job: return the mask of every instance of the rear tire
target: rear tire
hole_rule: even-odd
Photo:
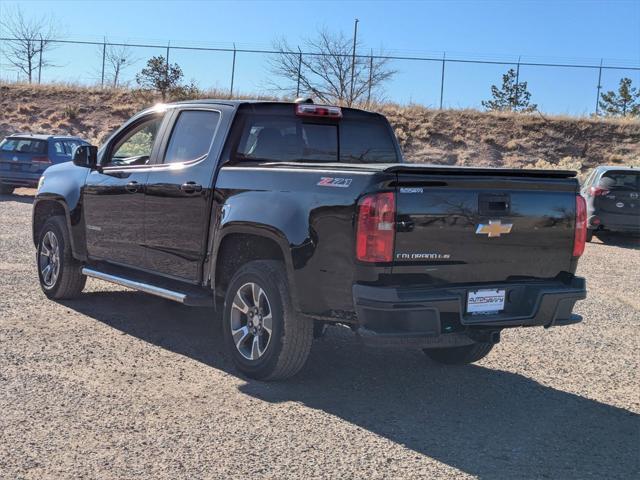
[[[586,236],[586,242],[592,242],[594,234],[594,231],[590,229],[587,229]]]
[[[15,187],[11,185],[8,185],[0,184],[0,194],[7,195],[13,194]]]
[[[41,287],[46,296],[51,299],[68,299],[76,297],[82,292],[86,282],[86,276],[81,273],[82,264],[72,257],[68,232],[64,216],[52,216],[45,223],[39,234],[36,263]]]
[[[475,344],[465,346],[444,348],[424,349],[424,353],[432,360],[438,363],[449,365],[462,365],[475,362],[485,357],[492,349],[495,344],[489,343],[473,343]]]
[[[248,377],[261,380],[282,380],[295,375],[304,365],[309,354],[313,338],[313,322],[307,318],[296,316],[292,304],[284,267],[279,261],[251,261],[244,265],[235,273],[226,292],[223,319],[224,341],[236,367],[242,373]]]

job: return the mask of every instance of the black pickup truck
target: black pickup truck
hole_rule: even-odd
[[[314,339],[329,324],[349,325],[367,345],[419,347],[433,360],[447,364],[470,363],[484,357],[499,340],[501,329],[528,326],[554,327],[579,322],[581,317],[571,313],[575,302],[586,297],[585,280],[574,275],[585,242],[586,224],[585,204],[572,171],[463,168],[404,163],[391,126],[383,116],[361,110],[302,103],[243,102],[214,100],[160,105],[137,114],[112,135],[102,147],[82,146],[75,150],[72,163],[51,166],[41,179],[33,208],[33,232],[40,283],[48,298],[61,299],[79,295],[90,276],[193,306],[209,306],[222,310],[224,338],[235,364],[247,377],[278,380],[295,374],[304,364]]]

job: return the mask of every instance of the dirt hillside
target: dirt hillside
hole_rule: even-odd
[[[432,110],[419,106],[382,105],[376,109],[389,117],[409,161],[457,165],[501,166],[546,168],[553,167],[577,169],[583,173],[597,164],[615,164],[640,165],[640,121],[628,119],[617,120],[548,116],[540,114],[525,115],[484,113],[472,110]],[[0,84],[0,137],[20,131],[78,134],[97,144],[135,112],[158,101],[150,95],[128,90],[117,90],[58,85]]]

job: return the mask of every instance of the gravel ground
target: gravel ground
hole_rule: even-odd
[[[629,479],[640,474],[640,394],[638,372],[640,250],[633,240],[589,244],[579,272],[589,279],[589,299],[578,304],[577,311],[585,317],[583,324],[547,330],[529,329],[505,331],[502,341],[486,359],[471,367],[442,367],[429,362],[420,351],[377,350],[360,346],[347,329],[330,328],[326,337],[315,343],[307,366],[300,375],[288,383],[268,384],[240,379],[223,351],[219,319],[208,309],[192,309],[91,279],[82,298],[62,303],[49,302],[39,290],[30,235],[31,190],[18,190],[18,195],[0,197],[0,478],[370,478],[490,478]]]

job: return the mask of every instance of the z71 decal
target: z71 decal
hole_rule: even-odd
[[[321,177],[319,183],[318,181],[317,186],[329,187],[333,187],[346,188],[350,186],[352,182],[352,178],[343,178],[325,177]]]

